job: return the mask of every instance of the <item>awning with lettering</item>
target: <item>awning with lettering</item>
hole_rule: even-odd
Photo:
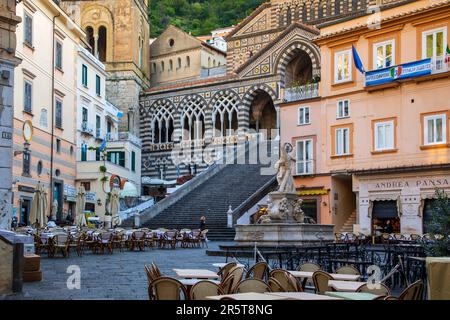
[[[320,195],[324,195],[328,194],[328,190],[324,189],[309,189],[307,190],[303,190],[298,192],[298,195],[301,196],[307,196]]]

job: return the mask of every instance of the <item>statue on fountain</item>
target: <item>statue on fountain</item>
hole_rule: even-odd
[[[286,223],[304,223],[304,214],[302,208],[301,210],[302,201],[296,193],[292,175],[293,166],[295,165],[295,159],[288,153],[292,151],[292,146],[286,143],[281,150],[280,159],[276,162],[275,167],[277,171],[278,190],[273,192],[269,193],[269,201],[266,215],[261,216],[258,222],[263,224]]]

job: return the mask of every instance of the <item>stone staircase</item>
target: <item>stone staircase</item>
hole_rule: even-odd
[[[227,212],[230,205],[234,209],[243,203],[270,180],[274,177],[271,175],[261,175],[261,165],[257,164],[228,164],[216,173],[195,187],[175,202],[151,218],[145,218],[146,212],[143,212],[142,226],[154,229],[162,227],[179,229],[186,228],[194,229],[199,227],[201,215],[206,215],[206,226],[209,230],[208,239],[215,241],[230,241],[234,240],[235,233],[234,228],[227,228]],[[150,216],[152,208],[150,208],[148,213]]]
[[[356,212],[352,212],[343,225],[340,229],[340,233],[352,233],[353,231],[353,225],[356,224]]]

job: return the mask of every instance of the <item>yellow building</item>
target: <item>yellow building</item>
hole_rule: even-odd
[[[28,219],[34,190],[38,182],[43,183],[47,191],[49,204],[58,201],[58,210],[55,218],[60,221],[65,219],[68,213],[74,212],[75,196],[68,191],[75,188],[76,167],[75,163],[76,97],[76,50],[85,34],[54,1],[40,0],[24,0],[17,5],[17,15],[23,18],[17,29],[17,56],[22,59],[22,64],[15,69],[14,116],[13,149],[13,184],[14,200],[13,205],[16,211],[16,215],[21,223],[29,223]]]
[[[120,131],[129,131],[137,135],[139,131],[139,95],[142,89],[149,86],[149,36],[150,32],[148,18],[148,0],[117,0],[75,1],[61,0],[60,5],[86,33],[88,41],[93,53],[105,66],[108,73],[106,98],[124,113],[120,127]]]

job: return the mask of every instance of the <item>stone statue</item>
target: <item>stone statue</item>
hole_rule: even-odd
[[[304,213],[302,209],[301,208],[303,200],[302,199],[298,199],[295,203],[294,205],[293,212],[293,219],[298,222],[301,223],[305,222],[304,221]]]
[[[51,217],[50,215],[51,220],[56,221],[56,218],[58,210],[58,201],[55,199],[52,204],[51,209]]]
[[[292,168],[295,162],[295,160],[288,153],[286,144],[281,150],[280,159],[276,162],[275,167],[277,171],[277,179],[279,187],[278,191],[281,192],[289,192],[287,193],[295,192],[295,189],[292,176]]]

